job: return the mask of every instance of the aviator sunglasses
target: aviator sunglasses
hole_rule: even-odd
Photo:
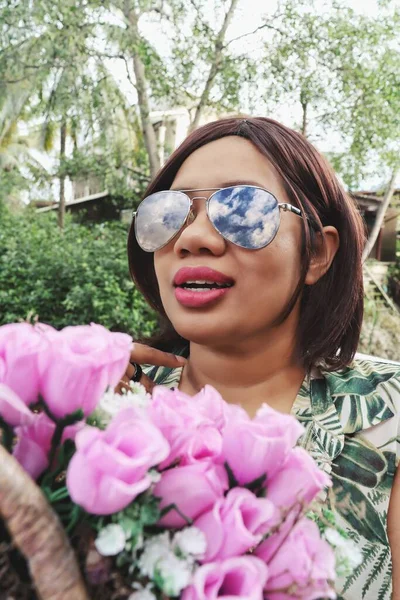
[[[166,246],[181,230],[193,215],[192,210],[193,201],[197,199],[206,199],[206,209],[208,218],[215,229],[227,241],[246,249],[257,250],[265,247],[272,242],[276,235],[280,224],[280,210],[289,211],[303,218],[302,211],[288,203],[279,203],[273,194],[262,188],[250,185],[237,185],[231,187],[158,191],[144,198],[133,215],[135,219],[135,233],[138,244],[145,252],[154,252]],[[213,192],[209,197],[197,195],[196,192]],[[189,197],[188,192],[196,194]]]

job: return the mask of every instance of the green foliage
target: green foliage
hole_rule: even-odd
[[[400,349],[399,345],[400,333],[400,314],[396,314],[382,300],[366,298],[364,304],[364,317],[359,347],[358,350],[363,353],[400,362]]]
[[[232,40],[231,26],[221,40],[218,36],[232,0],[167,0],[157,3],[146,0],[40,0],[28,3],[17,0],[0,0],[0,172],[6,183],[1,192],[8,200],[32,189],[38,189],[40,198],[49,197],[49,182],[66,176],[78,183],[91,176],[113,195],[131,199],[131,189],[140,192],[146,184],[149,171],[148,142],[145,146],[143,131],[143,104],[137,94],[134,61],[139,56],[144,69],[144,85],[149,101],[146,111],[186,107],[193,118],[199,105],[204,117],[244,111],[280,117],[281,107],[286,107],[283,118],[317,142],[323,141],[331,162],[349,187],[355,188],[368,176],[381,176],[383,184],[399,153],[400,115],[398,31],[400,26],[400,15],[396,0],[380,1],[376,14],[367,15],[351,8],[348,0],[328,0],[323,7],[314,0],[285,0],[269,11],[257,29],[256,37],[245,28]],[[50,172],[32,163],[31,145],[50,156]],[[60,125],[66,123],[67,143],[64,157],[59,144]],[[247,9],[245,0],[240,0],[235,10],[235,21]],[[120,66],[126,74],[126,83],[120,82]],[[31,136],[21,136],[21,123]]]
[[[0,324],[37,317],[41,321],[60,328],[65,326],[97,322],[112,330],[128,332],[135,337],[151,333],[155,326],[155,317],[129,278],[126,251],[127,227],[119,223],[97,225],[90,228],[74,223],[68,218],[64,233],[57,228],[55,216],[37,215],[26,209],[21,215],[15,216],[4,210],[0,212]]]
[[[327,2],[323,11],[319,10],[319,4],[311,0],[287,0],[279,5],[275,15],[267,17],[263,26],[269,34],[262,71],[269,87],[266,105],[272,108],[284,102],[300,110],[301,117],[297,127],[314,141],[332,139],[329,158],[346,183],[353,188],[359,185],[363,178],[393,167],[399,152],[400,128],[400,95],[397,75],[400,71],[400,55],[398,51],[398,34],[400,23],[400,13],[394,2],[387,2],[376,15],[364,15],[350,7],[348,2]]]

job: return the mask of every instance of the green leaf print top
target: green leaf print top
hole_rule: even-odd
[[[306,427],[300,443],[314,458],[322,469],[332,476],[333,486],[326,494],[325,498],[330,507],[338,513],[338,524],[344,527],[363,552],[363,561],[350,577],[337,583],[337,591],[340,600],[390,600],[392,587],[391,575],[392,567],[391,555],[387,533],[387,518],[390,495],[396,470],[400,457],[400,366],[369,360],[355,360],[351,366],[338,372],[326,372],[315,369],[305,379],[294,403],[292,413]],[[144,369],[157,384],[178,388],[182,369],[156,368]]]

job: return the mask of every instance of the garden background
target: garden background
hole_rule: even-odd
[[[157,325],[154,314],[147,308],[129,278],[126,254],[126,238],[131,215],[152,175],[191,129],[216,118],[239,113],[270,116],[300,131],[328,157],[346,188],[353,196],[368,225],[370,257],[366,264],[366,312],[360,351],[400,361],[400,180],[400,6],[397,0],[365,0],[361,8],[356,0],[278,0],[266,4],[251,0],[0,0],[0,324],[22,319],[40,320],[58,327],[94,321],[136,337],[151,333]]]

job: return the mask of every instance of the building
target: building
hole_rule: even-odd
[[[392,202],[392,206],[388,208],[385,217],[384,222],[375,245],[370,255],[370,257],[383,262],[391,262],[396,260],[397,239],[399,239],[400,231],[400,189],[396,189],[394,195],[394,199]],[[384,196],[377,195],[376,192],[359,191],[351,194],[357,204],[366,224],[368,234],[370,233],[374,224],[377,212]]]

